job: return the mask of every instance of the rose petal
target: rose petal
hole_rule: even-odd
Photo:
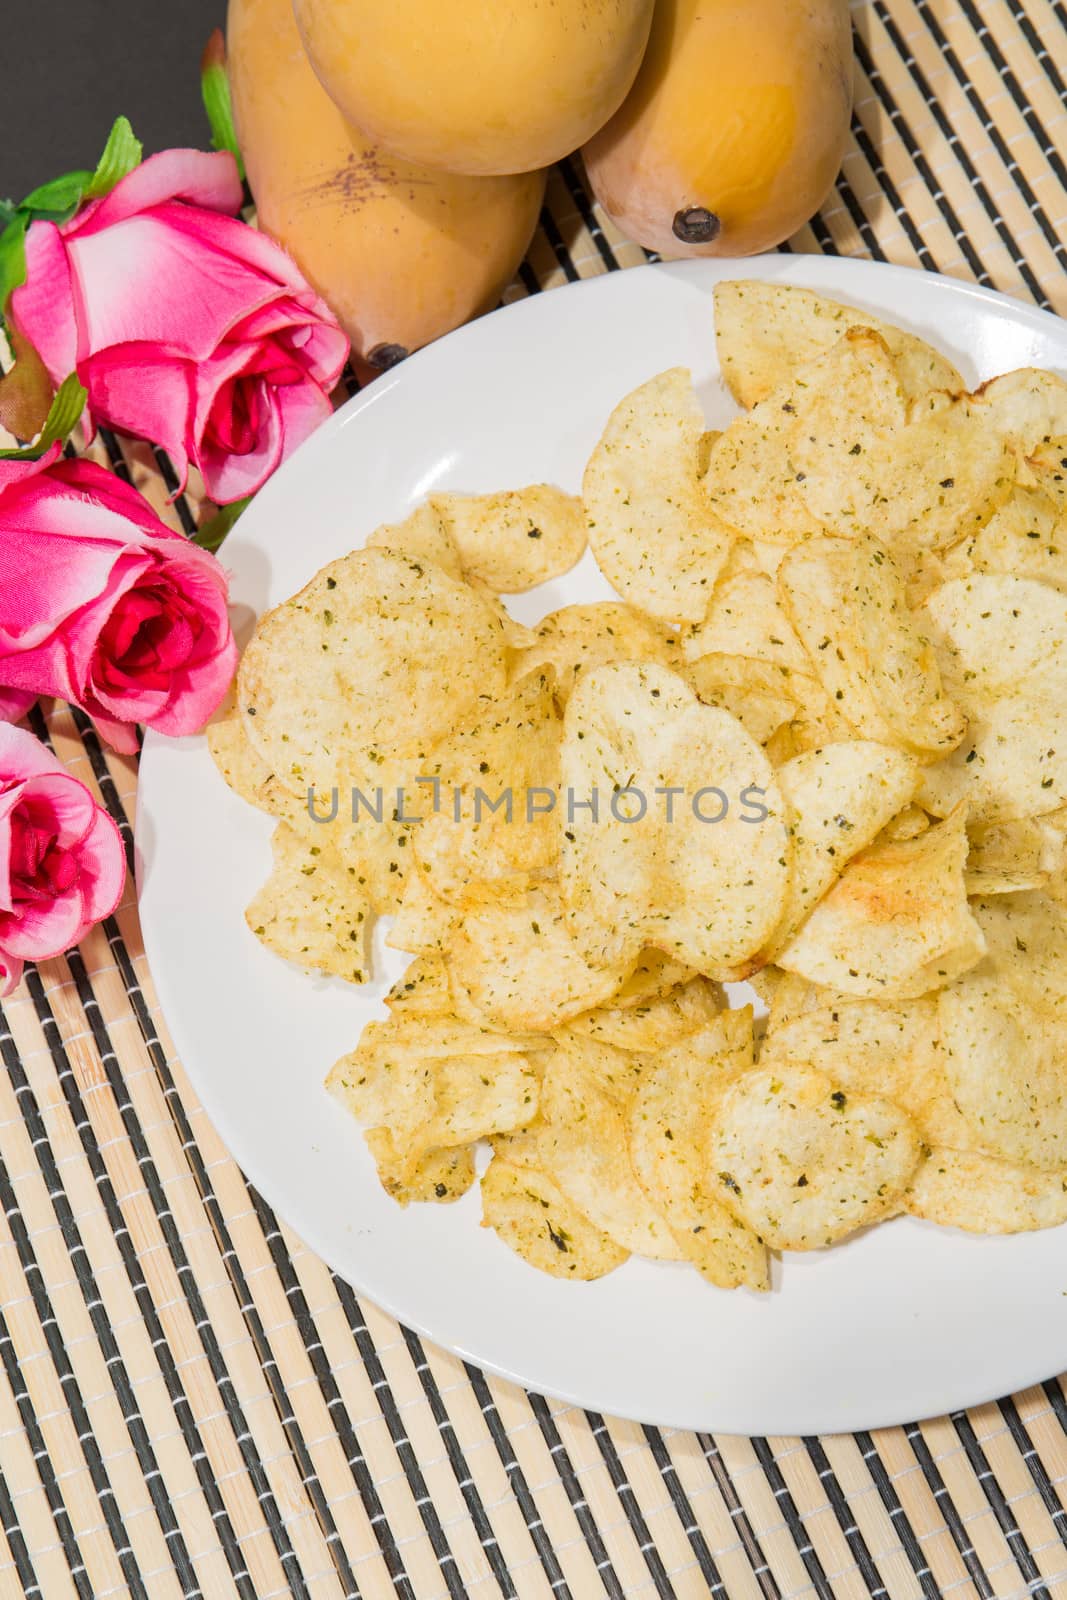
[[[68,238],[99,231],[147,209],[172,200],[185,202],[215,212],[234,214],[241,209],[243,193],[235,159],[229,151],[207,152],[190,149],[170,149],[148,158],[117,184],[108,195],[86,208],[64,227]]]
[[[59,230],[52,222],[36,221],[29,227],[26,237],[27,279],[10,295],[9,310],[14,324],[36,349],[55,384],[60,384],[75,367],[78,349],[78,333],[71,272],[64,242]]]

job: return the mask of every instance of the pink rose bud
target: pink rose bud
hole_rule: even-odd
[[[232,153],[170,150],[149,159],[65,224],[33,221],[26,238],[27,279],[11,296],[9,312],[15,327],[36,347],[56,385],[75,369],[87,390],[89,420],[165,446],[184,484],[190,462],[200,467],[211,499],[226,504],[254,493],[281,462],[331,413],[329,397],[347,358],[349,343],[325,303],[310,288],[289,256],[268,237],[235,218],[243,196]]]
[[[79,942],[91,926],[113,913],[121,897],[127,864],[118,828],[84,785],[67,772],[58,760],[27,731],[5,725],[0,727],[0,993],[8,994],[19,981],[24,961],[47,960]]]
[[[188,734],[204,726],[222,699],[235,670],[236,649],[227,614],[227,574],[214,557],[163,525],[142,494],[90,462],[58,460],[59,446],[35,463],[0,462],[0,714],[17,715],[40,693],[62,697],[86,709],[114,749],[131,753],[138,747],[134,725],[140,722],[169,735]]]

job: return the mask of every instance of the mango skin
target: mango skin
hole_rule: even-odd
[[[333,310],[351,340],[356,360],[378,370],[494,306],[521,262],[537,222],[545,187],[544,173],[492,178],[461,177],[411,166],[348,131],[343,118],[320,85],[304,53],[288,0],[230,0],[227,29],[228,65],[236,128],[261,227],[289,251],[307,278]]]
[[[635,78],[648,38],[655,0],[469,0],[294,0],[294,9],[308,55],[325,88],[349,120],[371,138],[409,161],[472,175],[515,173],[545,167],[576,149],[617,110]]]
[[[590,183],[603,207],[628,237],[667,258],[750,255],[779,245],[816,212],[834,183],[848,139],[852,99],[852,45],[848,0],[658,0],[649,48],[632,91],[616,115],[582,150]]]

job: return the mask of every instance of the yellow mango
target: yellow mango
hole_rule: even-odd
[[[351,132],[316,77],[303,50],[289,0],[229,0],[228,65],[238,137],[262,228],[290,252],[307,278],[333,310],[351,340],[356,359],[378,370],[493,306],[520,263],[536,224],[545,189],[543,172],[509,177],[464,177],[412,166]]]
[[[849,128],[852,97],[851,35],[848,0],[658,0],[649,47],[633,88],[615,117],[592,138],[583,151],[590,182],[604,209],[629,237],[666,257],[746,255],[772,248],[790,235],[816,211],[830,189],[840,165]]]
[[[654,0],[514,0],[508,4],[469,0],[293,0],[296,17],[312,64],[335,103],[365,134],[408,160],[468,174],[507,174],[545,167],[578,147],[617,110],[634,79],[649,35]]]

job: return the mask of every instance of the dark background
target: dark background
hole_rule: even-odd
[[[226,0],[30,0],[29,5],[3,0],[14,14],[5,33],[0,150],[0,197],[18,200],[41,181],[72,169],[94,167],[114,118],[125,112],[148,153],[173,145],[210,146],[210,135],[199,98],[200,53],[213,27],[225,23]]]

